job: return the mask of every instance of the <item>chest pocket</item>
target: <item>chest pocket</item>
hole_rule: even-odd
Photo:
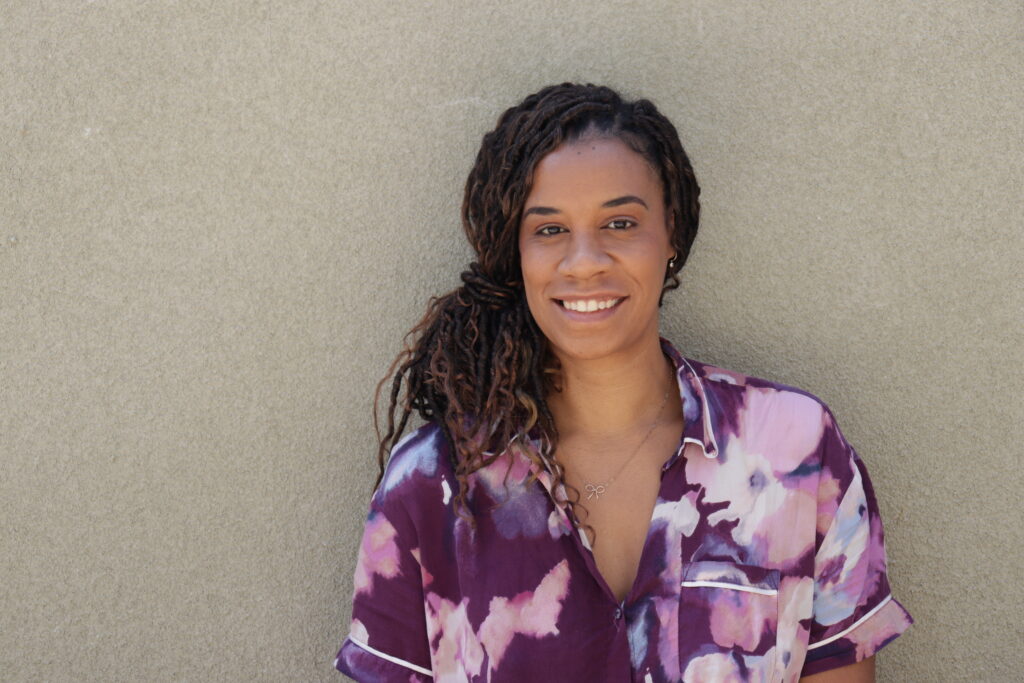
[[[696,561],[683,564],[678,618],[679,658],[682,679],[685,683],[705,681],[745,681],[771,683],[781,680],[776,654],[779,610],[779,571],[751,565],[714,561]]]

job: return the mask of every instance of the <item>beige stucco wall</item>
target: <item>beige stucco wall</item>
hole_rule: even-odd
[[[599,81],[654,100],[676,121],[703,188],[704,221],[681,289],[669,297],[663,331],[690,357],[806,388],[827,401],[871,470],[886,524],[892,583],[918,624],[878,657],[882,681],[1006,681],[1020,675],[1022,523],[1022,189],[1024,185],[1024,5],[1018,1],[722,2],[181,2],[15,0],[0,3],[0,674],[2,680],[336,680],[330,661],[346,630],[355,550],[375,469],[369,406],[373,387],[429,296],[452,287],[469,254],[456,224],[461,187],[480,138],[501,110],[543,85],[564,80]]]

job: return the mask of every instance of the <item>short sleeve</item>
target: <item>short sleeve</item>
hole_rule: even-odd
[[[831,412],[825,408],[825,427],[821,444],[821,476],[818,492],[818,526],[815,563],[813,611],[807,655],[801,675],[805,676],[851,664],[871,656],[907,629],[913,622],[908,612],[893,598],[886,572],[886,555],[882,523],[872,485],[864,464],[842,435]]]
[[[334,662],[336,668],[356,681],[378,683],[402,682],[406,683],[432,680],[421,575],[415,529],[405,509],[394,499],[385,499],[379,488],[372,501],[360,546],[353,583],[353,601],[351,626]]]

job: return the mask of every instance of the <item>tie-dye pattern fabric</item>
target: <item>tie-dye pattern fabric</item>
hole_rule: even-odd
[[[842,435],[829,408],[807,392],[685,359],[664,339],[661,345],[676,365],[686,424],[678,448],[663,466],[661,486],[635,581],[626,599],[619,604],[598,571],[584,533],[574,527],[567,508],[557,504],[550,474],[541,468],[532,484],[526,481],[534,468],[522,449],[537,447],[534,442],[512,443],[493,464],[470,477],[469,500],[475,528],[456,514],[453,496],[457,483],[443,436],[436,425],[427,425],[406,437],[394,450],[381,484],[372,499],[356,567],[351,628],[334,665],[357,681],[501,682],[512,681],[660,682],[665,681],[788,681],[867,658],[903,632],[913,620],[889,592],[881,518],[865,466]]]

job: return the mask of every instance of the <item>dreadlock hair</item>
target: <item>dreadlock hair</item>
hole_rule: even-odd
[[[424,318],[407,334],[405,346],[377,388],[373,413],[379,441],[377,487],[383,478],[387,456],[400,439],[414,410],[424,420],[440,423],[460,488],[455,498],[458,514],[468,518],[468,475],[493,462],[515,440],[528,445],[527,432],[537,433],[541,449],[523,449],[530,459],[552,472],[555,490],[569,490],[567,502],[576,510],[580,494],[565,483],[564,470],[554,455],[559,436],[545,394],[558,388],[558,364],[528,308],[521,278],[518,239],[522,212],[538,161],[561,145],[592,136],[620,139],[649,162],[660,178],[671,229],[670,242],[678,254],[668,265],[659,305],[666,291],[679,287],[678,273],[687,259],[698,228],[700,190],[674,125],[646,99],[627,102],[609,87],[566,83],[546,87],[501,114],[495,129],[485,135],[465,187],[461,213],[463,229],[478,259],[461,275],[462,286],[430,301]],[[386,428],[382,435],[378,418],[382,390],[390,378]]]

